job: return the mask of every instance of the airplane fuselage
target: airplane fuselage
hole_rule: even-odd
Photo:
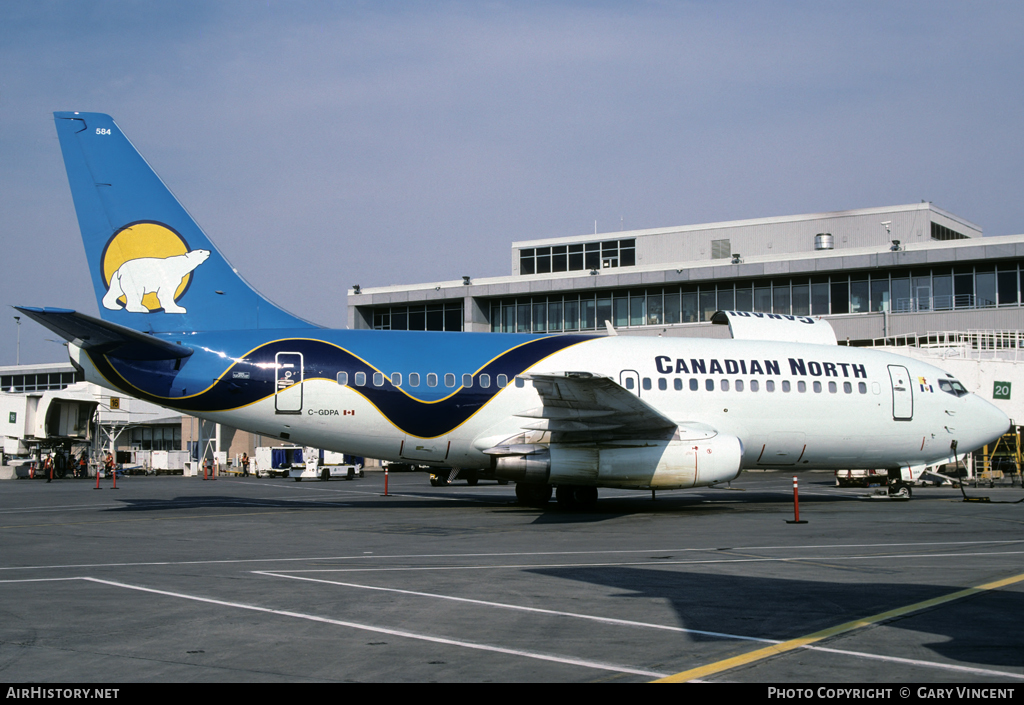
[[[973,394],[958,395],[939,389],[945,372],[920,361],[876,350],[839,346],[740,340],[406,332],[301,330],[216,332],[173,336],[196,351],[182,362],[139,363],[75,351],[90,380],[190,414],[297,443],[381,459],[480,469],[492,467],[492,457],[482,452],[524,431],[522,412],[542,406],[534,385],[516,375],[585,371],[610,378],[681,426],[696,424],[740,440],[743,468],[869,468],[918,465],[948,457],[954,439],[963,450],[986,444],[1005,429],[1003,413]]]

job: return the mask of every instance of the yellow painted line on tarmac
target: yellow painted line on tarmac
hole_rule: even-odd
[[[962,590],[846,623],[781,643],[765,647],[734,657],[685,671],[654,681],[655,682],[686,682],[702,678],[801,648],[833,636],[852,631],[911,613],[1024,581],[1024,573],[1011,577]]]

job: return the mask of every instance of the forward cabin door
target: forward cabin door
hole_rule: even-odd
[[[620,372],[620,380],[619,384],[624,388],[637,396],[641,396],[640,385],[640,378],[638,372],[631,370],[624,370]]]
[[[913,392],[909,372],[904,366],[896,365],[889,365],[888,368],[891,380],[893,393],[893,420],[911,420],[913,416]]]
[[[303,406],[303,392],[302,388],[303,374],[303,354],[296,352],[278,352],[275,357],[276,376],[275,389],[275,410],[277,414],[300,414]]]

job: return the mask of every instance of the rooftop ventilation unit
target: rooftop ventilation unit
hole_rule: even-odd
[[[815,236],[814,250],[830,250],[834,249],[834,241],[832,233],[820,233]]]

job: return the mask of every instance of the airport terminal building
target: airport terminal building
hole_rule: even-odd
[[[622,334],[698,337],[728,337],[724,326],[711,326],[710,319],[716,310],[742,310],[789,315],[813,315],[828,318],[840,341],[866,345],[874,340],[941,331],[1024,330],[1021,265],[1024,260],[1024,235],[983,238],[981,227],[924,201],[917,204],[526,241],[512,243],[510,276],[371,288],[352,287],[348,296],[348,327],[366,329],[557,333],[572,331],[605,332],[607,320]]]

